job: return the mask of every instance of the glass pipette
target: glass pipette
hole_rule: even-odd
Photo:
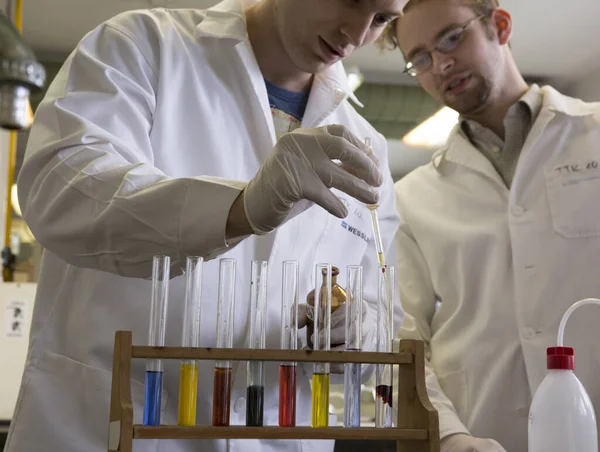
[[[366,204],[371,214],[371,219],[374,236],[375,245],[378,256],[379,265],[384,266],[385,262],[384,256],[383,247],[377,211],[378,204]],[[371,138],[366,136],[365,140],[365,144],[372,152],[371,145]]]

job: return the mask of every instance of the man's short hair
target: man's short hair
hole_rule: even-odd
[[[398,19],[396,19],[387,25],[384,31],[377,41],[377,45],[383,50],[393,50],[399,47],[399,44],[396,37],[396,27]],[[461,0],[464,5],[472,8],[476,15],[488,15],[495,9],[499,7],[499,0]],[[429,0],[409,0],[403,10],[404,13],[416,5]]]

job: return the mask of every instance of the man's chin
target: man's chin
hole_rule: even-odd
[[[479,113],[485,109],[485,102],[478,101],[465,99],[465,101],[458,101],[455,99],[450,100],[446,100],[444,103],[446,106],[454,110],[460,114],[458,115],[464,116],[475,115]]]
[[[301,68],[299,68],[302,72],[311,74],[315,75],[321,73],[333,65],[325,62],[321,60],[315,60],[315,61],[308,63],[303,64]]]

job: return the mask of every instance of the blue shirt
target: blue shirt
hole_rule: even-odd
[[[310,92],[296,92],[285,89],[275,85],[265,80],[269,101],[274,122],[277,140],[282,135],[300,127],[305,110],[307,105]]]

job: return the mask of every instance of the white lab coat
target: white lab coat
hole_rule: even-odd
[[[265,84],[248,40],[242,5],[236,0],[228,0],[209,10],[157,10],[120,14],[87,35],[66,62],[37,111],[19,181],[19,197],[27,223],[45,248],[33,319],[30,350],[6,451],[106,451],[113,345],[116,330],[132,330],[134,344],[145,344],[149,323],[151,260],[156,253],[172,256],[172,275],[180,275],[187,255],[237,258],[237,274],[234,347],[244,347],[248,328],[250,262],[254,259],[270,260],[267,348],[279,348],[281,261],[292,259],[300,261],[300,293],[303,298],[313,286],[314,265],[326,261],[341,268],[340,282],[344,284],[347,264],[365,265],[365,297],[371,304],[370,317],[377,298],[377,257],[371,236],[370,214],[364,205],[339,193],[349,208],[350,215],[342,222],[315,206],[266,237],[252,237],[229,249],[224,242],[225,222],[231,205],[245,183],[254,176],[276,142]],[[382,170],[387,168],[386,142],[347,102],[350,95],[343,67],[339,64],[316,76],[302,125],[307,128],[336,123],[345,125],[359,137],[372,136]],[[134,451],[277,451],[330,450],[333,442],[183,441],[135,441]],[[200,346],[215,346],[218,258],[205,262]],[[171,280],[166,345],[180,345],[185,280],[180,276]],[[394,204],[393,180],[386,169],[380,212],[385,247],[391,246],[399,220]],[[179,362],[166,363],[162,419],[167,424],[177,423]],[[198,424],[211,425],[213,362],[203,361],[199,368]],[[245,424],[246,364],[234,367],[231,424]],[[277,363],[267,364],[265,424],[278,425]],[[132,393],[135,423],[142,423],[145,361],[132,361]],[[299,377],[297,424],[310,424],[309,367],[304,367]]]
[[[397,245],[401,300],[407,314],[399,337],[420,337],[428,343],[430,364],[427,376],[429,395],[440,413],[441,437],[457,432],[469,432],[476,437],[491,437],[499,441],[508,452],[527,452],[528,411],[532,397],[545,374],[545,348],[556,345],[559,321],[569,306],[581,298],[600,296],[600,104],[590,104],[563,96],[550,87],[543,87],[543,107],[522,149],[511,190],[507,188],[489,161],[455,129],[446,147],[434,155],[431,163],[416,170],[397,183],[396,191],[401,224],[397,237]],[[575,312],[567,325],[565,345],[575,346],[576,373],[588,391],[596,407],[600,409],[600,384],[598,378],[600,367],[600,308],[587,307]],[[580,171],[562,169],[566,164]],[[436,311],[436,299],[442,301]]]

